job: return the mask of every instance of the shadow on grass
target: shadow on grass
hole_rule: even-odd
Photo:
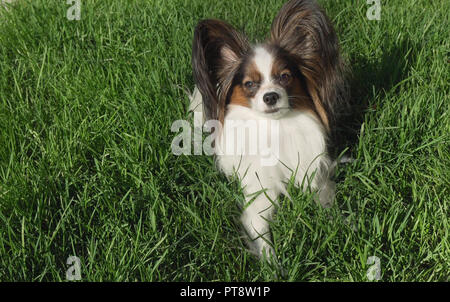
[[[375,96],[384,95],[388,92],[391,92],[401,82],[407,78],[412,64],[416,59],[417,54],[420,50],[407,38],[395,43],[385,40],[383,47],[382,55],[378,57],[369,57],[359,54],[354,54],[348,63],[351,71],[348,82],[350,87],[350,97],[347,110],[343,110],[340,114],[339,120],[331,136],[331,155],[336,156],[346,148],[349,148],[350,152],[357,144],[360,132],[361,126],[364,121],[365,113],[371,110],[377,110],[377,105],[374,99]]]

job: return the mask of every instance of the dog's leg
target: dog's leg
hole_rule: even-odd
[[[316,192],[314,197],[315,201],[321,204],[325,208],[330,208],[333,204],[335,197],[336,183],[330,179],[334,173],[336,166],[335,162],[332,163],[327,157],[321,164],[319,169],[317,170],[313,180],[311,184],[311,188]]]
[[[330,208],[333,204],[335,196],[336,185],[334,181],[328,180],[327,180],[323,186],[318,191],[316,195],[316,201],[317,201],[325,208]]]
[[[272,246],[269,225],[275,211],[276,202],[278,195],[268,189],[264,192],[250,194],[246,194],[246,204],[241,217],[241,221],[250,239],[251,250],[261,259],[276,260],[275,252]]]

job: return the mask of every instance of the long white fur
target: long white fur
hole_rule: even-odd
[[[292,111],[279,120],[280,124],[279,133],[280,143],[278,164],[271,166],[261,166],[261,154],[252,155],[241,154],[231,155],[227,154],[217,156],[217,165],[229,178],[236,173],[240,180],[247,203],[243,212],[241,220],[249,236],[254,242],[254,251],[260,256],[267,256],[274,254],[270,243],[269,222],[272,218],[279,194],[287,194],[286,185],[293,175],[295,179],[295,183],[305,191],[309,184],[311,189],[318,191],[318,199],[323,206],[331,206],[334,194],[334,183],[329,180],[329,169],[331,162],[326,153],[324,129],[317,119],[306,113]],[[240,106],[229,106],[225,120],[221,139],[216,140],[217,148],[223,148],[223,143],[228,135],[235,135],[228,132],[227,123],[233,120],[260,120],[265,118],[250,109]]]

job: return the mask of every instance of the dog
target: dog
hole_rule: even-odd
[[[335,193],[335,184],[331,177],[335,164],[328,153],[328,137],[336,122],[336,112],[346,99],[345,65],[341,58],[337,36],[333,26],[321,7],[314,0],[291,0],[284,5],[273,21],[269,38],[263,43],[251,45],[246,36],[224,21],[211,19],[201,21],[195,28],[192,52],[192,67],[196,87],[191,98],[190,110],[201,113],[204,120],[218,121],[220,125],[214,140],[217,167],[229,178],[238,176],[245,199],[241,220],[243,226],[249,238],[251,251],[263,259],[276,258],[270,234],[269,223],[273,218],[280,194],[288,196],[286,185],[292,178],[298,187],[305,191],[309,188],[315,193],[315,199],[326,208],[332,205]],[[260,148],[255,152],[249,152],[249,148],[262,145],[258,140],[273,142],[272,147]],[[250,131],[251,135],[236,135],[236,129],[244,134]]]

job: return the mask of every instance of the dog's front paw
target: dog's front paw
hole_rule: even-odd
[[[333,204],[335,196],[336,185],[334,181],[327,181],[325,185],[317,192],[315,199],[318,202],[325,208],[330,208]]]

